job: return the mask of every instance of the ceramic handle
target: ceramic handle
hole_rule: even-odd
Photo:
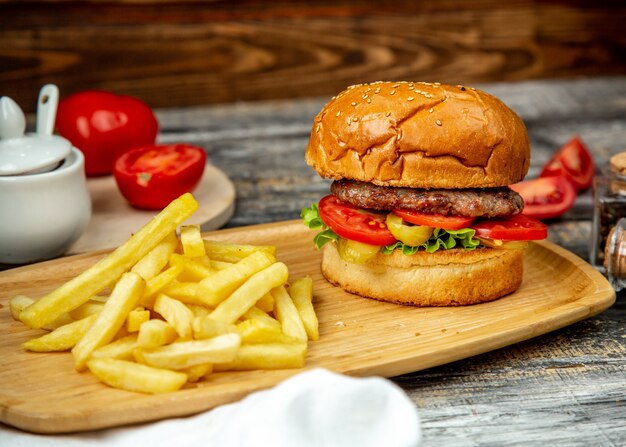
[[[0,139],[18,138],[23,136],[26,126],[26,120],[23,112],[17,103],[9,97],[4,96],[0,98]]]
[[[37,117],[36,130],[38,134],[46,135],[50,135],[53,133],[55,122],[59,95],[59,91],[57,86],[53,84],[47,84],[42,87],[39,94],[37,110]]]

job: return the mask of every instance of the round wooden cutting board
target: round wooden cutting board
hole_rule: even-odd
[[[87,228],[82,236],[70,249],[67,254],[75,254],[118,246],[159,212],[136,209],[129,205],[119,191],[113,176],[87,178],[87,185],[92,199],[92,216]],[[202,231],[208,231],[220,228],[227,223],[234,211],[235,189],[231,181],[226,174],[214,166],[207,164],[200,183],[193,193],[200,206],[198,210],[184,224],[200,224]]]

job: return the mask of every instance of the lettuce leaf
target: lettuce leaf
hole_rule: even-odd
[[[480,241],[474,237],[476,233],[474,229],[469,228],[465,228],[457,230],[447,230],[439,228],[435,228],[430,238],[424,244],[417,246],[409,246],[399,241],[393,244],[383,247],[382,254],[390,254],[395,250],[400,249],[406,255],[413,254],[419,250],[422,249],[430,253],[440,250],[445,250],[457,247],[469,250],[474,250],[480,245]]]
[[[300,215],[305,225],[311,229],[316,230],[321,230],[314,238],[314,243],[319,251],[326,243],[333,241],[337,242],[339,240],[339,236],[328,227],[322,220],[319,215],[318,203],[313,203],[310,208],[303,208]]]
[[[430,253],[440,250],[445,250],[457,247],[462,247],[468,250],[473,250],[480,246],[480,241],[474,237],[476,233],[474,229],[469,228],[465,228],[457,230],[447,230],[439,228],[435,228],[430,238],[424,244],[417,246],[410,246],[398,241],[396,243],[382,247],[381,252],[384,254],[390,254],[396,250],[402,250],[403,254],[408,255],[416,253],[419,250],[424,250]],[[319,209],[317,203],[313,203],[310,208],[306,208],[302,209],[300,216],[307,227],[314,230],[321,230],[314,238],[314,242],[317,248],[321,249],[326,243],[339,240],[339,236],[326,225],[319,216]]]

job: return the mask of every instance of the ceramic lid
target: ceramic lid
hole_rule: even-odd
[[[25,116],[19,105],[9,97],[0,97],[0,176],[31,174],[53,170],[70,154],[71,144],[67,139],[52,134],[55,120],[58,101],[58,89],[55,85],[47,84],[40,91],[37,109],[37,133],[24,134],[26,126]]]

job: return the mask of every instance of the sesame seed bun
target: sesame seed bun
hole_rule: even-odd
[[[522,180],[528,171],[530,160],[530,147],[525,126],[520,118],[500,100],[482,91],[468,87],[425,83],[393,82],[379,82],[349,87],[331,100],[316,116],[306,154],[306,162],[323,177],[334,179],[346,178],[386,186],[422,188],[479,188],[505,186]]]
[[[419,251],[412,255],[403,255],[400,250],[388,255],[378,253],[375,258],[364,264],[354,264],[344,261],[340,256],[335,243],[329,243],[324,246],[321,268],[323,275],[331,283],[349,292],[365,297],[399,304],[419,306],[451,306],[468,305],[495,300],[515,291],[521,285],[523,272],[523,249],[496,249],[486,248],[470,251],[459,249],[454,249],[430,253]]]

